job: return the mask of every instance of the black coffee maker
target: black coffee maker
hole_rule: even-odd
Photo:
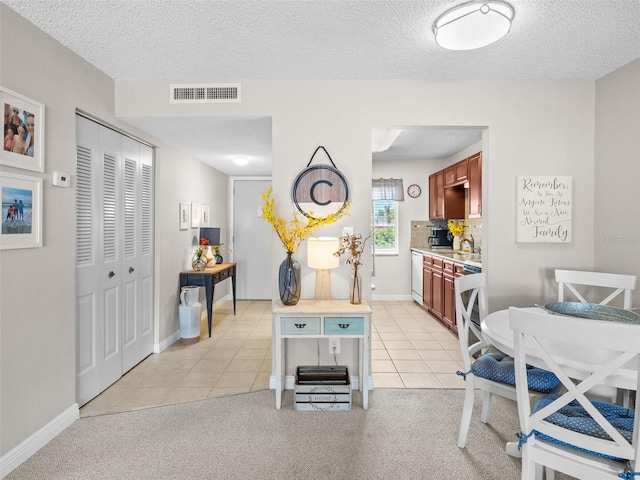
[[[448,248],[452,248],[453,237],[448,229],[432,229],[432,235],[428,237],[428,242],[433,250],[439,248],[443,249]]]

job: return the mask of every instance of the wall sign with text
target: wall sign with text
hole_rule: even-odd
[[[572,201],[572,176],[517,176],[517,209],[516,242],[544,242],[571,243]]]

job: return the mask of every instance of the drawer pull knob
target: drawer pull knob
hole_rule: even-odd
[[[341,329],[346,329],[351,325],[348,323],[342,323],[338,324]]]
[[[295,324],[296,328],[301,329],[305,327],[306,327],[306,323],[297,323]]]

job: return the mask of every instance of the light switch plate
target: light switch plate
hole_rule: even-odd
[[[343,234],[343,236],[349,236],[354,235],[354,227],[344,227],[342,228]]]
[[[60,172],[54,171],[53,174],[53,184],[54,186],[65,187],[69,187],[70,185],[70,175],[64,172]]]

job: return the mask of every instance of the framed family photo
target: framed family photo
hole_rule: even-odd
[[[180,203],[179,220],[180,230],[185,230],[189,228],[190,218],[190,203]]]
[[[4,111],[3,130],[3,147],[0,153],[0,164],[39,172],[44,172],[44,105],[10,90],[0,86],[0,104]]]
[[[42,193],[43,179],[0,171],[0,190],[2,209],[2,219],[0,237],[0,249],[14,249],[42,247]]]

